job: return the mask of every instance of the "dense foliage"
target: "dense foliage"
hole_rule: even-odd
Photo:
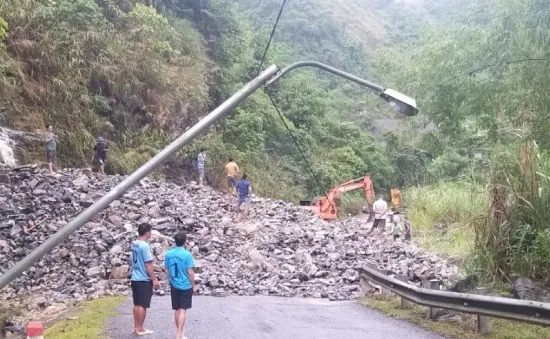
[[[187,20],[164,17],[148,6],[137,4],[124,12],[113,3],[107,2],[102,6],[86,0],[78,0],[50,2],[26,0],[22,1],[4,1],[0,6],[0,13],[10,25],[6,42],[8,53],[0,74],[1,96],[9,108],[0,118],[0,124],[25,130],[42,130],[46,124],[54,124],[59,135],[61,160],[63,164],[80,165],[91,157],[90,150],[98,133],[105,132],[114,143],[111,166],[114,171],[128,171],[144,161],[164,144],[165,137],[170,136],[187,124],[207,105],[208,88],[205,82],[206,62],[204,43],[200,35]],[[112,131],[104,130],[106,120],[115,127]]]
[[[422,113],[413,119],[396,120],[376,98],[356,86],[315,70],[301,70],[282,79],[271,92],[284,117],[282,121],[264,92],[258,91],[219,124],[179,154],[165,169],[165,174],[194,178],[194,158],[199,147],[208,148],[207,179],[214,187],[224,186],[223,163],[232,155],[251,176],[257,194],[294,200],[312,198],[336,183],[368,174],[374,178],[376,189],[415,187],[409,191],[415,224],[428,233],[433,224],[444,225],[444,232],[456,235],[475,226],[476,264],[489,276],[507,276],[519,273],[549,280],[548,221],[550,206],[548,154],[550,147],[550,95],[550,8],[546,0],[334,0],[288,1],[264,66],[275,62],[281,67],[297,60],[314,59],[415,96]],[[95,137],[101,133],[111,141],[110,172],[126,173],[132,171],[255,76],[281,0],[45,0],[5,0],[0,3],[0,106],[0,125],[31,131],[41,130],[48,124],[54,124],[60,136],[59,158],[63,165],[79,166],[87,163]],[[320,181],[320,186],[313,178],[286,127],[290,129]],[[385,118],[393,128],[382,133],[374,126],[377,118]],[[41,149],[25,149],[20,156],[31,160],[42,156]],[[360,209],[350,194],[349,211]]]
[[[80,166],[88,162],[96,135],[105,134],[112,144],[109,171],[125,173],[136,168],[201,117],[232,94],[255,75],[276,11],[273,7],[276,1],[266,1],[253,6],[243,1],[238,4],[223,0],[164,0],[154,1],[96,0],[22,1],[6,0],[0,6],[0,14],[10,26],[6,36],[7,53],[0,72],[1,100],[8,108],[0,117],[0,125],[38,132],[48,124],[54,124],[60,136],[60,160],[64,165]],[[229,155],[233,156],[252,177],[258,193],[287,199],[312,198],[336,183],[368,174],[372,175],[379,186],[389,186],[393,170],[388,159],[367,130],[368,122],[355,123],[352,119],[365,95],[359,89],[311,71],[301,71],[283,79],[273,90],[273,97],[321,182],[319,186],[308,171],[304,160],[266,95],[258,92],[195,144],[184,150],[169,168],[171,175],[194,177],[194,158],[199,147],[208,148],[207,178],[215,187],[223,184],[223,165]],[[328,10],[316,14],[316,25],[302,25],[308,16],[289,6],[280,30],[270,51],[266,64],[276,62],[282,66],[307,56],[338,66],[363,71],[368,68],[363,45],[356,41],[343,43],[345,34],[336,20],[323,20]],[[23,153],[26,158],[40,158],[40,149]],[[310,11],[317,11],[313,5],[303,4]]]
[[[550,100],[547,94],[550,84],[550,8],[545,0],[493,0],[473,1],[455,0],[443,10],[446,14],[422,29],[417,38],[397,47],[387,49],[378,60],[376,69],[385,80],[414,95],[421,105],[422,115],[401,134],[390,134],[385,138],[395,164],[403,164],[396,168],[398,176],[411,183],[422,184],[442,180],[467,180],[482,187],[488,185],[490,198],[484,218],[471,218],[463,213],[456,219],[468,219],[461,224],[475,225],[476,236],[475,243],[474,271],[485,278],[502,277],[523,274],[536,278],[550,279],[548,245],[549,228],[547,223],[550,207],[548,185],[548,152],[550,148]],[[409,175],[411,171],[427,174],[428,178]],[[432,11],[442,14],[442,9],[434,6]],[[440,189],[441,196],[448,195],[446,190]],[[432,161],[425,161],[426,153]]]

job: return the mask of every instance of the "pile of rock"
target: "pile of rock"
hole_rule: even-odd
[[[29,309],[112,294],[128,293],[128,279],[131,241],[135,239],[137,226],[142,223],[151,223],[155,232],[151,243],[163,289],[170,289],[161,270],[164,252],[173,245],[172,237],[180,229],[189,233],[188,246],[196,257],[197,277],[202,294],[274,295],[278,296],[325,297],[336,300],[350,299],[359,296],[359,268],[367,261],[396,274],[406,274],[413,283],[419,283],[421,279],[447,279],[456,273],[456,267],[437,257],[424,252],[415,245],[371,235],[365,220],[350,219],[339,222],[324,222],[310,211],[282,201],[258,198],[252,199],[249,220],[246,224],[235,222],[233,197],[193,184],[179,186],[173,183],[144,180],[122,196],[8,287],[0,292],[0,301],[8,299],[13,303],[20,296],[32,293],[42,297],[23,302]],[[65,170],[56,178],[36,169],[23,169],[9,171],[9,179],[0,184],[0,274],[5,271],[123,179],[119,176],[100,176],[84,170]]]

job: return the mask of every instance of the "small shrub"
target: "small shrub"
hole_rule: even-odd
[[[487,217],[477,227],[476,253],[474,257],[473,266],[484,280],[506,279],[514,275],[521,275],[550,282],[550,228],[547,223],[550,218],[550,153],[541,150],[531,142],[522,142],[519,148],[513,145],[507,149],[501,151],[495,159],[500,161],[495,163],[492,175],[492,204]]]

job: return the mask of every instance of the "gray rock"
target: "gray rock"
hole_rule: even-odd
[[[331,253],[327,254],[328,258],[333,261],[337,261],[340,260],[341,256],[339,253]]]
[[[114,245],[113,246],[109,251],[109,253],[113,254],[117,254],[123,252],[121,251],[125,250],[123,249],[129,245],[126,243],[118,243]]]
[[[13,237],[19,236],[23,231],[22,227],[18,226],[13,226],[10,231],[10,236]]]
[[[255,250],[251,250],[249,253],[249,257],[252,262],[258,264],[259,264],[263,263],[266,259],[259,251]]]
[[[73,186],[77,187],[81,187],[87,185],[88,183],[88,177],[85,175],[80,175],[72,181]]]
[[[284,264],[283,267],[285,269],[291,273],[294,273],[296,271],[296,267],[293,265],[288,264]]]
[[[418,284],[422,277],[431,277],[445,281],[456,273],[456,267],[425,252],[413,244],[395,243],[388,238],[369,236],[365,221],[352,219],[342,220],[344,224],[322,221],[312,212],[282,201],[255,197],[250,207],[249,226],[239,228],[233,216],[235,198],[205,187],[144,180],[138,187],[130,189],[57,248],[45,256],[31,269],[0,292],[0,300],[15,303],[19,294],[26,300],[32,300],[37,296],[46,296],[46,303],[72,303],[108,295],[129,294],[128,278],[131,262],[131,242],[136,239],[138,226],[142,223],[152,223],[154,234],[150,241],[156,272],[162,282],[163,291],[167,291],[166,274],[162,269],[164,253],[174,246],[173,236],[181,230],[188,233],[186,247],[195,257],[196,280],[201,294],[222,296],[259,294],[292,297],[314,296],[336,300],[353,299],[359,296],[359,268],[368,261],[391,274],[407,274],[412,284]],[[26,170],[9,171],[10,182],[0,184],[0,267],[10,267],[58,230],[90,204],[123,180],[124,176],[100,176],[81,170],[65,170],[59,177],[53,178],[44,170],[31,168]],[[22,308],[34,313],[39,306],[28,301],[20,301]],[[32,231],[26,230],[44,220]]]
[[[0,173],[0,183],[5,184],[9,184],[11,183],[11,179],[9,175],[5,173]]]
[[[111,268],[111,278],[114,279],[124,279],[128,278],[129,271],[130,267],[127,265],[122,265],[124,266],[115,267]]]
[[[512,291],[514,298],[525,300],[537,300],[540,290],[540,289],[531,279],[524,277],[520,277],[515,280],[512,284]]]
[[[86,275],[89,277],[100,277],[105,275],[105,270],[103,266],[97,266],[89,268],[86,272]]]

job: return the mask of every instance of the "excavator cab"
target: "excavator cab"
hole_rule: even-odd
[[[401,206],[401,199],[402,199],[400,190],[395,188],[392,188],[390,191],[391,202],[392,208],[397,209]]]

